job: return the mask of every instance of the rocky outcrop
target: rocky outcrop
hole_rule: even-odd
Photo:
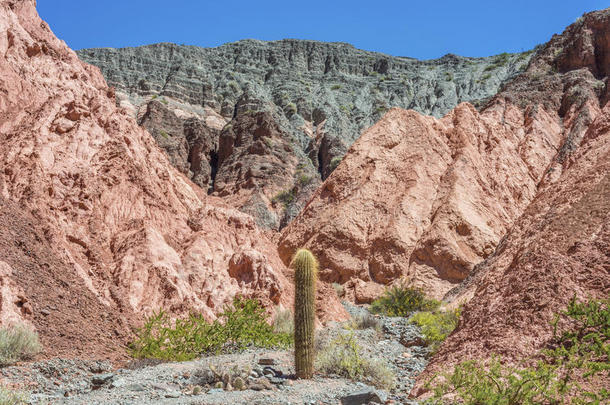
[[[22,210],[26,219],[15,224],[17,230],[28,230],[27,219],[36,225],[25,235],[0,234],[0,247],[33,241],[36,245],[0,250],[2,298],[22,295],[19,314],[11,305],[1,307],[0,319],[15,318],[15,314],[33,323],[40,333],[48,356],[55,354],[117,358],[125,354],[118,347],[125,343],[129,328],[137,325],[144,315],[163,308],[176,315],[196,310],[211,320],[236,293],[256,297],[268,308],[279,305],[291,305],[292,293],[289,273],[277,255],[274,245],[258,229],[252,217],[227,206],[222,200],[208,195],[175,169],[149,133],[139,126],[127,110],[115,106],[115,92],[108,87],[98,69],[80,61],[37,15],[34,0],[0,0],[0,25],[5,33],[0,40],[0,197],[12,211]],[[197,121],[190,127],[176,120],[175,125],[205,153],[209,139],[205,131],[199,131]],[[152,120],[168,112],[153,104],[141,120]],[[55,331],[63,327],[67,329],[61,348],[54,347]],[[94,329],[98,337],[87,344],[81,343]],[[2,225],[13,226],[3,211]],[[42,285],[49,289],[48,298],[42,298]],[[342,314],[324,309],[335,318]]]
[[[504,54],[486,58],[470,58],[448,55],[436,60],[423,61],[358,50],[348,44],[293,40],[269,42],[246,40],[209,49],[163,43],[135,48],[113,49],[86,49],[77,52],[82,59],[99,67],[109,83],[117,88],[119,103],[140,117],[140,123],[148,129],[168,154],[172,163],[196,183],[213,194],[225,194],[213,177],[216,172],[238,179],[242,173],[227,173],[234,170],[257,171],[255,156],[238,169],[230,163],[246,155],[240,149],[226,164],[214,161],[220,130],[226,123],[238,129],[243,114],[262,111],[267,113],[284,145],[283,156],[301,167],[297,176],[292,163],[282,167],[282,190],[278,191],[278,175],[260,177],[257,186],[244,193],[238,205],[243,211],[254,214],[259,224],[276,229],[289,222],[301,209],[316,187],[303,187],[298,178],[310,177],[317,184],[328,176],[364,128],[369,127],[392,107],[412,108],[422,113],[442,116],[463,100],[479,104],[495,94],[502,83],[525,69],[531,54]],[[204,142],[194,143],[184,128],[194,120],[202,125]],[[279,207],[268,207],[268,201],[282,192],[292,194],[291,201]],[[241,129],[254,132],[252,126]],[[243,189],[239,184],[230,187]]]
[[[339,166],[316,192],[306,208],[282,233],[278,251],[285,262],[297,247],[304,246],[319,255],[323,279],[345,283],[355,278],[371,284],[387,284],[403,277],[438,298],[466,278],[477,264],[491,255],[500,241],[544,186],[552,187],[576,155],[586,132],[608,99],[607,80],[597,62],[606,56],[609,10],[589,15],[570,27],[560,36],[555,37],[535,54],[526,72],[511,82],[479,113],[470,104],[461,104],[441,119],[395,108],[371,128],[352,146]],[[568,50],[582,44],[577,58]]]
[[[582,300],[607,298],[610,293],[610,114],[607,59],[610,51],[610,9],[586,14],[543,47],[538,56],[534,58],[530,69],[497,97],[497,101],[509,99],[517,103],[535,103],[538,108],[557,111],[565,126],[562,143],[552,164],[547,168],[535,198],[501,241],[493,254],[477,266],[464,282],[447,294],[446,299],[456,304],[467,301],[458,328],[443,344],[425,373],[420,376],[414,394],[424,394],[424,382],[436,373],[466,359],[485,359],[497,352],[508,362],[532,356],[547,346],[553,336],[551,322],[573,297]],[[602,384],[608,385],[607,376]]]

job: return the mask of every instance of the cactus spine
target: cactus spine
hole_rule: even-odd
[[[295,286],[294,319],[295,364],[296,374],[298,378],[310,378],[313,376],[314,364],[314,336],[315,306],[317,267],[317,261],[311,252],[305,249],[299,249],[292,260],[291,266],[294,271]]]

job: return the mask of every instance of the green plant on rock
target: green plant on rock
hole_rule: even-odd
[[[371,303],[371,312],[379,314],[383,314],[388,316],[405,317],[416,311],[434,311],[440,306],[440,302],[426,297],[422,290],[408,287],[403,283],[394,286],[385,291],[383,295]]]
[[[312,378],[314,369],[314,338],[315,306],[317,267],[318,265],[316,259],[311,252],[305,249],[300,249],[296,253],[291,263],[291,267],[294,271],[295,287],[294,314],[294,322],[295,368],[297,377],[302,378]]]
[[[284,190],[277,193],[271,200],[273,204],[280,202],[281,203],[286,207],[288,206],[294,201],[296,193],[294,189],[289,189],[291,190]]]
[[[28,360],[41,351],[41,346],[39,341],[38,334],[23,324],[18,324],[0,328],[0,367],[8,366],[22,360]]]
[[[593,300],[583,303],[573,298],[565,311],[559,313],[552,324],[555,334],[549,348],[541,351],[536,357],[540,359],[531,367],[526,359],[522,365],[515,366],[504,364],[500,357],[494,355],[491,360],[486,362],[468,361],[458,364],[452,372],[438,374],[425,384],[435,395],[428,403],[442,404],[449,395],[452,399],[452,403],[459,402],[467,405],[492,404],[496,405],[573,404],[606,404],[610,399],[610,390],[603,386],[594,390],[587,388],[596,384],[587,384],[594,377],[601,376],[602,384],[610,369],[610,298],[601,301]],[[557,331],[560,319],[564,320],[568,327],[561,332]]]
[[[203,354],[216,353],[223,351],[240,351],[250,346],[259,347],[289,347],[292,341],[292,335],[288,334],[275,332],[272,326],[268,324],[265,318],[264,310],[256,300],[235,297],[232,306],[227,306],[215,321],[211,323],[207,322],[202,314],[190,314],[186,319],[177,319],[174,323],[166,312],[160,311],[147,318],[144,326],[136,331],[136,338],[130,346],[131,355],[136,358],[150,358],[171,361],[184,361],[196,358]]]
[[[444,311],[439,310],[435,311],[425,311],[415,313],[410,319],[410,321],[420,327],[424,336],[427,345],[431,348],[432,352],[436,351],[440,345],[447,337],[458,325],[461,309],[457,308],[452,310]]]
[[[329,168],[331,172],[335,170],[341,162],[342,161],[342,157],[340,156],[336,156],[332,158],[329,165]]]

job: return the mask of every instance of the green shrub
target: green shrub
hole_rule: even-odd
[[[341,163],[342,159],[342,157],[338,156],[336,156],[332,158],[329,165],[329,168],[331,172],[335,170],[337,166]]]
[[[446,72],[445,75],[446,76],[445,79],[447,81],[451,81],[453,80],[453,76],[450,72]]]
[[[280,202],[281,203],[286,207],[292,203],[294,201],[295,197],[295,191],[296,190],[293,189],[289,190],[285,190],[281,191],[274,196],[271,201],[275,204],[276,203]]]
[[[342,86],[338,84],[334,84],[336,85],[332,85],[331,90],[338,90],[342,88]]]
[[[492,77],[491,76],[491,75],[492,74],[488,73],[484,75],[483,74],[482,79],[483,81],[487,80]]]
[[[168,101],[164,98],[163,97],[160,101],[164,104],[167,105],[168,103]]]
[[[426,343],[429,345],[434,353],[446,338],[458,325],[460,314],[460,308],[447,311],[427,311],[415,313],[410,319],[410,321],[420,327],[425,338]]]
[[[266,137],[262,137],[263,141],[268,148],[272,149],[274,145],[274,140],[272,138],[268,137],[264,136]]]
[[[313,179],[313,177],[305,174],[300,174],[298,177],[298,182],[299,186],[304,187],[311,183]]]
[[[13,326],[5,327],[0,328],[0,367],[10,365],[22,360],[28,360],[36,354],[40,352],[41,348],[37,333],[22,324],[18,324]]]
[[[555,367],[540,362],[536,368],[522,368],[503,365],[499,357],[494,356],[490,361],[484,364],[473,361],[468,361],[458,364],[452,373],[443,375],[444,381],[433,387],[434,397],[429,403],[436,404],[445,403],[442,398],[450,393],[459,399],[458,403],[469,405],[487,404],[502,405],[530,405],[548,403],[547,399],[556,397],[558,390]]]
[[[177,319],[173,324],[167,314],[161,311],[146,319],[145,325],[136,332],[136,338],[130,346],[131,355],[136,358],[152,358],[173,361],[183,361],[193,359],[203,354],[242,350],[250,346],[261,347],[287,347],[291,344],[292,335],[275,332],[272,326],[266,322],[263,309],[257,301],[235,297],[232,306],[226,307],[223,313],[213,323],[208,323],[201,314],[191,314],[187,319]]]
[[[441,305],[438,301],[426,298],[422,290],[415,288],[410,288],[403,284],[396,285],[385,291],[385,293],[371,304],[371,310],[373,313],[382,314],[389,316],[401,316],[405,317],[416,311],[434,311]]]
[[[160,134],[163,138],[168,139],[169,137],[168,133],[166,131],[162,130],[160,130]]]
[[[443,398],[450,394],[461,403],[475,405],[482,404],[513,405],[546,404],[557,404],[566,403],[569,397],[572,404],[603,404],[610,400],[610,391],[603,387],[593,391],[583,388],[586,382],[596,375],[606,375],[610,369],[610,298],[600,301],[580,302],[573,298],[565,311],[559,313],[552,324],[555,334],[550,348],[541,351],[536,357],[543,359],[537,361],[535,366],[514,366],[504,365],[499,357],[495,356],[488,362],[468,361],[458,364],[452,372],[437,375],[425,385],[435,393],[431,403],[443,403]],[[562,317],[570,327],[559,334],[557,327]]]
[[[385,362],[364,355],[361,347],[352,331],[346,333],[342,333],[332,340],[321,349],[317,356],[316,364],[319,371],[327,375],[336,375],[358,381],[362,381],[369,382],[380,388],[391,389],[394,385],[395,377],[393,372]]]
[[[291,115],[295,114],[297,111],[297,106],[293,103],[289,103],[284,107],[284,112],[285,110],[286,114]]]
[[[5,387],[0,386],[0,405],[24,405],[29,403],[29,394],[19,391],[12,390]]]

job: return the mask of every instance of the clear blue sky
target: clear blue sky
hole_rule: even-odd
[[[49,23],[55,34],[73,48],[135,46],[159,42],[169,42],[209,47],[246,38],[269,40],[292,38],[348,42],[359,48],[401,56],[408,56],[424,59],[439,57],[449,52],[466,56],[483,56],[505,52],[516,52],[529,49],[548,40],[555,33],[559,33],[583,13],[610,6],[607,0],[388,0],[347,1],[341,0],[248,0],[172,0],[38,0],[38,12]]]

